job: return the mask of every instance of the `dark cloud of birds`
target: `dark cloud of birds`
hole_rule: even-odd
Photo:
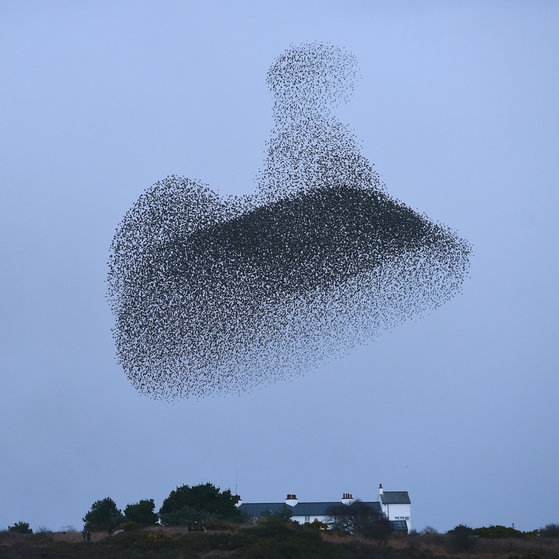
[[[355,57],[337,46],[313,43],[287,49],[272,65],[266,78],[274,98],[274,122],[263,165],[257,176],[257,192],[250,196],[224,198],[203,183],[172,175],[149,188],[125,215],[114,236],[109,259],[108,288],[110,304],[115,317],[114,336],[118,360],[134,387],[153,398],[201,397],[219,393],[238,393],[315,368],[320,362],[345,353],[414,316],[420,316],[446,302],[458,292],[467,273],[470,245],[447,227],[435,223],[388,195],[373,167],[361,153],[352,132],[335,117],[334,108],[349,99],[358,77]]]

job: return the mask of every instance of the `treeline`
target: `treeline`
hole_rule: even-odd
[[[110,497],[95,501],[83,518],[85,531],[107,531],[110,535],[117,527],[130,528],[132,524],[139,526],[149,526],[159,523],[165,526],[187,526],[189,530],[205,530],[207,521],[242,522],[244,518],[241,512],[237,507],[240,497],[232,494],[230,490],[222,491],[211,483],[207,483],[195,486],[183,485],[172,491],[164,501],[158,513],[155,512],[155,504],[153,499],[145,499],[127,505],[122,512]]]
[[[461,524],[448,531],[449,542],[452,548],[457,551],[470,551],[474,550],[478,547],[479,539],[491,540],[508,539],[517,539],[536,536],[551,537],[559,537],[559,525],[555,524],[550,524],[541,529],[525,532],[518,530],[514,528],[501,525],[494,525],[486,527],[473,528],[466,525]]]
[[[160,509],[156,513],[154,499],[143,499],[137,502],[128,504],[123,510],[119,509],[116,503],[112,498],[108,497],[95,501],[83,518],[84,532],[90,531],[94,532],[105,531],[110,534],[116,530],[160,524],[164,526],[187,526],[189,530],[204,529],[208,522],[230,522],[239,523],[243,521],[244,517],[236,505],[240,501],[240,497],[232,494],[230,490],[222,491],[211,483],[194,486],[185,485],[175,488],[164,501]],[[32,530],[27,522],[20,521],[8,527],[8,531],[23,534],[32,534]]]
[[[447,532],[447,535],[458,537],[498,539],[511,538],[517,538],[529,536],[559,537],[559,524],[549,524],[542,528],[526,532],[518,530],[513,527],[509,527],[501,525],[493,525],[486,527],[473,528],[464,524],[460,524]]]
[[[190,531],[204,531],[208,529],[219,529],[229,523],[240,524],[248,519],[237,506],[241,498],[228,490],[222,491],[211,482],[194,486],[182,485],[171,491],[156,513],[154,499],[142,499],[137,502],[128,504],[123,510],[119,509],[114,500],[109,497],[95,501],[83,518],[85,539],[87,533],[104,531],[110,534],[118,530],[129,531],[136,528],[159,525],[164,526],[184,526]],[[383,514],[376,511],[359,501],[355,501],[352,505],[340,505],[329,511],[331,517],[328,525],[315,522],[315,527],[353,534],[358,534],[384,543],[392,533],[392,525]],[[491,539],[517,538],[539,535],[546,537],[559,537],[559,524],[549,524],[542,528],[527,533],[502,525],[474,528],[461,524],[448,531],[446,535],[460,548],[474,547],[476,538]],[[27,522],[20,521],[9,527],[7,531],[22,534],[33,534],[32,530]],[[281,514],[267,516],[267,520],[290,520],[291,514],[289,507],[285,507]],[[435,529],[426,527],[422,534],[439,535]],[[421,535],[414,531],[411,535]]]

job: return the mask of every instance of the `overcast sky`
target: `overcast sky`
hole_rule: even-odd
[[[293,492],[302,500],[336,500],[346,491],[363,500],[376,500],[378,487],[411,492],[413,527],[504,524],[527,530],[558,522],[559,482],[559,410],[557,206],[559,126],[559,3],[552,1],[248,1],[0,1],[0,372],[0,530],[19,520],[56,530],[68,525],[78,528],[93,501],[110,495],[121,508],[142,498],[155,498],[157,508],[176,485],[210,482],[239,492],[244,501],[280,501]],[[122,217],[145,189],[171,173],[201,180],[225,195],[252,193],[272,123],[265,73],[276,57],[291,44],[316,40],[338,44],[357,55],[362,79],[351,102],[337,112],[361,140],[363,153],[376,167],[392,196],[454,229],[474,246],[470,274],[460,295],[428,316],[406,323],[373,342],[300,377],[243,394],[166,403],[138,394],[115,361],[111,315],[106,299],[107,261],[111,239]]]

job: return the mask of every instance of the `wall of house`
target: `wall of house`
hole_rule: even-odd
[[[328,523],[329,518],[326,516],[314,516],[310,515],[312,516],[293,516],[291,520],[292,520],[300,524],[309,523],[314,521],[317,520],[324,523]]]
[[[407,525],[408,533],[411,529],[411,504],[382,504],[382,510],[389,520],[405,520]]]

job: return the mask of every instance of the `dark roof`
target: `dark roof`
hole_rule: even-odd
[[[408,492],[406,491],[384,491],[380,496],[382,504],[411,504]]]
[[[328,512],[330,508],[341,504],[341,501],[335,502],[299,502],[293,506],[286,505],[284,502],[274,503],[244,503],[240,505],[239,509],[251,517],[257,517],[267,512],[273,514],[280,512],[286,508],[292,512],[292,516],[296,517],[303,516],[328,516]],[[381,512],[380,502],[366,502],[365,504],[371,507],[376,511]]]
[[[264,513],[269,513],[274,514],[279,512],[289,506],[284,503],[242,503],[239,507],[239,509],[247,514],[251,517],[256,517],[260,516]]]

